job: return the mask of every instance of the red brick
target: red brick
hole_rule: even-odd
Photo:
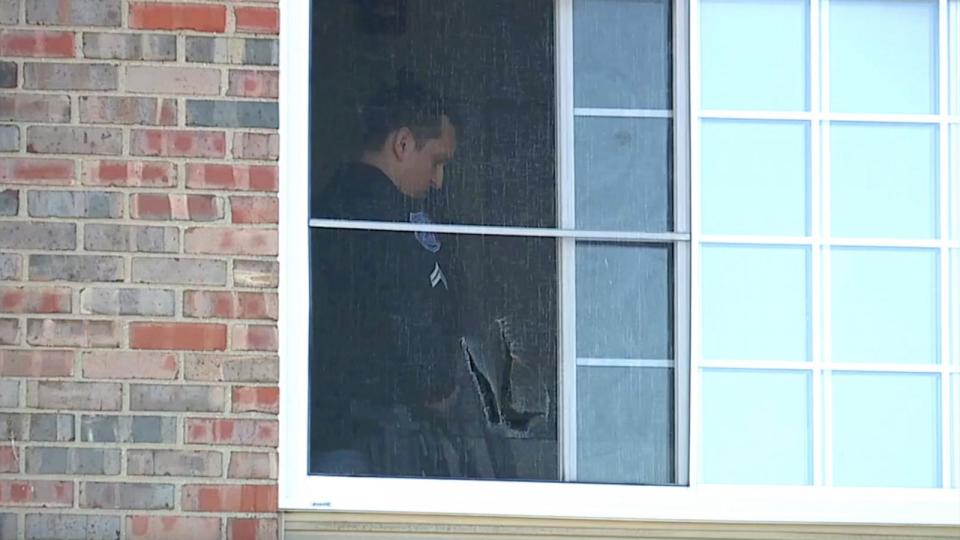
[[[279,206],[277,197],[230,197],[232,222],[240,224],[275,224],[279,222]]]
[[[227,540],[279,540],[278,526],[277,519],[239,518],[229,518],[227,529]]]
[[[278,332],[276,326],[260,325],[234,325],[232,329],[232,349],[238,351],[278,351]]]
[[[256,191],[267,191],[276,192],[279,186],[278,171],[277,166],[272,166],[212,164],[187,164],[187,188]]]
[[[69,481],[23,480],[0,479],[0,505],[21,506],[69,507],[73,505],[73,482]]]
[[[203,351],[224,350],[226,346],[226,326],[221,324],[197,323],[157,323],[135,322],[130,324],[130,347],[136,349],[173,350],[198,350]]]
[[[177,378],[180,371],[177,355],[172,353],[152,352],[89,351],[83,353],[83,377],[99,379],[161,379],[172,380]]]
[[[227,95],[232,96],[259,98],[277,98],[279,95],[279,71],[249,70],[231,70],[229,73],[229,82]]]
[[[69,313],[71,309],[71,289],[66,287],[0,287],[0,313]]]
[[[249,412],[277,413],[279,409],[279,388],[275,387],[234,387],[232,397],[232,409],[234,413]]]
[[[27,343],[36,346],[63,347],[107,348],[116,348],[120,346],[119,322],[111,320],[44,319],[29,319],[27,326]]]
[[[166,130],[152,129],[148,130],[133,130],[131,134],[131,155],[146,156],[220,158],[224,157],[226,152],[226,142],[225,133],[221,131]]]
[[[214,221],[223,218],[223,201],[218,197],[207,195],[184,195],[180,194],[172,195],[148,193],[150,194],[132,194],[130,201],[131,215],[134,219],[157,220],[171,220]]]
[[[74,34],[69,32],[63,32],[36,30],[0,30],[0,57],[33,57],[70,58],[75,56],[74,43]]]
[[[262,160],[269,160],[276,161],[279,156],[279,135],[275,133],[266,134],[264,133],[234,133],[232,152],[235,159]]]
[[[236,31],[239,33],[260,33],[275,34],[279,33],[279,9],[270,7],[235,7]]]
[[[277,486],[273,485],[188,485],[183,486],[181,503],[184,511],[217,512],[277,512]]]
[[[220,540],[221,523],[219,518],[213,517],[159,516],[127,516],[126,521],[126,539],[131,540],[167,540],[174,539],[209,540]]]
[[[236,445],[251,446],[276,447],[278,443],[278,423],[274,420],[232,419],[198,418],[187,418],[186,423],[186,432],[185,443],[190,444]]]
[[[272,293],[242,292],[234,292],[188,291],[184,293],[183,312],[185,317],[212,318],[266,319],[277,320],[278,316],[278,299],[276,294]]]
[[[144,187],[170,187],[176,185],[177,180],[176,169],[173,163],[157,161],[126,161],[104,160],[102,161],[88,161],[83,163],[83,184],[95,186]]]
[[[20,457],[22,450],[18,450],[15,446],[5,445],[0,447],[0,473],[20,473]]]
[[[70,351],[58,350],[0,350],[0,377],[69,377],[73,375],[74,353]]]
[[[260,479],[276,479],[278,472],[278,462],[276,453],[256,452],[235,452],[231,453],[228,475],[229,478]]]
[[[278,238],[276,229],[265,230],[207,227],[209,228],[192,228],[187,230],[184,237],[185,252],[199,254],[244,255],[276,255],[278,251]]]
[[[208,4],[162,3],[131,3],[129,15],[129,28],[167,30],[193,30],[201,32],[224,32],[226,28],[226,7]]]
[[[75,171],[74,162],[70,160],[54,159],[33,159],[5,158],[0,161],[0,183],[47,185],[70,185],[74,183]]]

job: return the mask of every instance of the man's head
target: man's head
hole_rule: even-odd
[[[388,87],[380,92],[362,110],[363,129],[364,161],[381,169],[403,194],[419,199],[426,196],[431,187],[438,189],[442,188],[445,163],[452,158],[456,148],[456,129],[450,112],[444,105],[441,99],[412,84]]]

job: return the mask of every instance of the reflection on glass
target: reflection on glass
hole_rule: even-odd
[[[829,4],[830,32],[830,111],[847,113],[937,113],[938,79],[937,75],[938,5],[937,0],[831,0]]]
[[[577,245],[576,266],[577,356],[581,358],[632,359],[669,359],[673,358],[672,305],[672,278],[671,249],[663,246],[640,246],[635,244],[581,243]]]
[[[776,122],[721,120],[704,120],[701,129],[701,216],[703,232],[707,234],[762,235],[785,235],[802,236],[808,233],[809,169],[808,123],[804,122]]]
[[[939,375],[933,374],[867,373],[844,372],[832,374],[832,392],[833,484],[837,486],[880,487],[937,487],[941,486],[940,469]]]
[[[832,360],[836,362],[895,363],[915,364],[934,363],[939,361],[939,264],[936,250],[885,248],[834,248],[831,252],[831,306]]]
[[[700,4],[700,38],[702,105],[703,109],[768,110],[799,111],[808,109],[808,6],[805,0],[702,0]]]
[[[792,371],[726,370],[708,369],[702,373],[702,480],[714,484],[755,484],[802,485],[812,483],[811,386],[809,373]]]
[[[573,0],[574,76],[574,99],[576,107],[603,108],[629,108],[665,110],[671,108],[671,2],[664,0]]]
[[[673,450],[673,369],[663,368],[579,367],[577,373],[577,464],[578,480],[583,482],[649,484],[669,484],[674,481]]]
[[[610,118],[580,117],[575,120],[575,147],[576,227],[597,230],[635,230],[647,232],[662,232],[671,230],[672,169],[671,164],[671,123],[670,119]]]
[[[938,156],[937,127],[933,125],[857,123],[830,123],[831,170],[831,236],[838,237],[932,238],[938,237],[939,222],[938,201]]]
[[[311,229],[311,341],[310,378],[311,398],[310,471],[315,474],[375,476],[536,479],[559,479],[556,420],[557,343],[556,246],[555,239],[432,235],[427,233],[316,229]]]
[[[702,347],[704,360],[772,360],[805,361],[810,359],[810,331],[809,248],[803,247],[761,246],[705,246],[702,251]]]
[[[952,360],[955,365],[960,365],[960,249],[952,249],[950,252],[951,260],[950,264],[951,278],[949,281],[951,303],[950,314],[950,327],[949,334],[952,352]]]
[[[436,222],[533,227],[556,227],[556,162],[554,6],[541,0],[436,0],[372,1],[313,0],[311,37],[310,176],[313,218],[342,218],[347,212],[324,203],[327,188],[343,177],[343,170],[360,162],[377,166],[401,192],[428,208]],[[405,214],[378,218],[406,223]],[[444,136],[441,119],[451,125]]]
[[[960,374],[953,374],[951,377],[950,391],[952,396],[951,401],[951,410],[952,420],[950,424],[952,427],[952,440],[953,464],[960,463]],[[954,466],[952,469],[952,484],[954,488],[960,488],[960,466]]]

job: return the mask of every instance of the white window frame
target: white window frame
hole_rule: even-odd
[[[279,487],[280,509],[361,512],[677,521],[791,523],[960,525],[960,489],[903,489],[701,485],[694,466],[687,486],[665,487],[565,483],[312,476],[307,474],[309,309],[306,291],[309,282],[307,181],[309,168],[309,80],[310,8],[307,0],[281,0],[281,38],[280,271],[280,464]],[[691,427],[689,444],[677,445],[678,460],[698,464],[699,388],[698,364],[686,346],[697,343],[698,248],[692,251],[691,321],[678,321],[691,326],[693,335],[677,351],[677,371],[690,378],[688,419],[677,412],[677,431],[685,434],[687,421]],[[678,175],[693,174],[689,193],[675,193],[694,202],[689,216],[677,215],[678,231],[686,231],[682,224],[689,218],[693,222],[689,234],[677,232],[678,238],[699,246],[697,165],[697,129],[688,119],[700,117],[696,105],[675,98],[675,117],[687,119],[674,125]],[[675,96],[698,95],[697,47],[689,47],[687,28],[697,28],[697,1],[674,0],[675,83],[682,91]],[[572,141],[562,135],[571,131],[560,115],[559,162],[561,176],[572,169]],[[557,0],[558,48],[570,45],[570,36],[561,33],[571,15],[571,0]],[[571,107],[571,85],[559,84],[557,97],[561,111]],[[676,279],[688,279],[679,266],[686,255],[679,242]],[[558,81],[573,79],[563,61],[558,70]],[[677,386],[677,400],[686,400],[682,384]],[[573,237],[584,238],[580,231],[561,241],[573,245]],[[683,356],[691,358],[688,373],[680,360]],[[678,213],[686,212],[686,201],[675,209]],[[676,66],[693,66],[689,73]],[[600,233],[596,239],[609,239]]]

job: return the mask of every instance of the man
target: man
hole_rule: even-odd
[[[463,453],[449,433],[447,413],[457,394],[456,376],[463,367],[456,275],[449,252],[437,235],[424,232],[390,232],[319,228],[312,231],[313,347],[311,354],[311,472],[325,474],[409,476],[463,476]],[[443,188],[444,167],[456,150],[456,127],[443,101],[416,85],[404,84],[382,90],[362,111],[363,148],[357,160],[338,171],[330,183],[313,197],[313,217],[384,222],[431,223],[424,204],[430,190]]]

